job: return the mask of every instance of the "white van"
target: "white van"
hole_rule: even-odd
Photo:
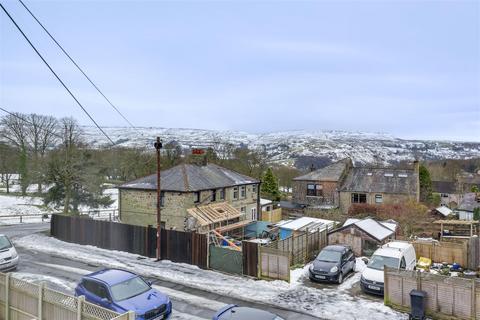
[[[371,258],[370,258],[366,267],[362,273],[360,283],[362,291],[369,293],[380,295],[384,295],[384,266],[397,269],[414,270],[416,265],[416,255],[413,245],[407,242],[399,241],[394,241],[386,244],[374,252]]]
[[[7,236],[0,234],[0,271],[5,272],[3,271],[8,271],[16,269],[19,259],[18,255],[13,245]]]

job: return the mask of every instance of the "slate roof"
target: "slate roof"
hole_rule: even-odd
[[[335,181],[333,182],[339,181],[342,175],[345,170],[350,159],[344,159],[327,166],[308,173],[304,175],[294,178],[293,180],[297,180],[306,181],[304,180],[313,181]]]
[[[416,194],[418,181],[418,174],[412,169],[379,168],[371,168],[357,167],[350,170],[345,180],[340,189],[340,191],[356,192],[364,192],[368,193],[372,192],[398,194],[408,194],[412,195]]]
[[[456,183],[452,181],[432,181],[432,186],[433,192],[440,193],[449,194],[453,194],[457,193],[456,188]]]
[[[259,183],[260,181],[214,164],[201,165],[191,164],[182,164],[161,172],[161,187],[162,191],[167,191],[190,192],[242,185]],[[117,188],[124,189],[157,190],[157,176],[154,174],[122,184]]]
[[[478,197],[476,193],[466,193],[463,197],[463,198],[458,207],[457,206],[457,210],[462,211],[466,211],[473,212],[475,208],[476,208],[480,207],[480,194]],[[476,200],[479,199],[479,201]]]

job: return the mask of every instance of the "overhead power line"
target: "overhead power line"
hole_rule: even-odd
[[[38,19],[26,5],[22,0],[18,0],[34,19],[48,35],[51,39],[62,51],[75,66],[83,75],[97,91],[109,104],[113,108],[130,126],[136,130],[136,128],[105,95],[93,81],[76,62],[66,51],[63,47],[55,38]]]
[[[9,18],[25,39],[36,53],[40,57],[43,62],[49,69],[54,75],[75,101],[78,105],[89,118],[102,133],[111,143],[112,145],[116,145],[113,141],[106,133],[97,123],[75,96],[52,68],[40,53],[30,40],[23,31],[13,18],[0,2],[0,6]]]
[[[35,126],[35,124],[29,120],[19,115],[18,113],[12,112],[2,107],[0,107],[0,110],[16,118],[33,126]],[[61,139],[65,138],[64,137],[57,133],[53,131],[45,129],[46,128],[41,128],[41,130],[45,130],[44,131]]]

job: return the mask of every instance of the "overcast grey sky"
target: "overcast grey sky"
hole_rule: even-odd
[[[308,1],[67,1],[24,1],[127,117],[138,126],[180,127],[237,130],[257,133],[290,130],[337,130],[387,132],[402,138],[437,139],[480,141],[480,1]],[[0,105],[10,110],[77,117],[83,125],[90,122],[42,63],[4,14],[0,11]],[[7,0],[2,2],[99,123],[106,126],[122,126],[126,124],[89,85],[45,35],[16,0]]]

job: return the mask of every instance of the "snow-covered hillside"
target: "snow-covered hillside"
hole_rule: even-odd
[[[151,147],[155,137],[160,136],[164,142],[175,142],[185,148],[200,147],[213,147],[217,150],[222,150],[229,145],[237,147],[246,146],[266,152],[270,160],[283,163],[292,163],[304,157],[314,157],[332,161],[347,157],[351,157],[356,163],[390,163],[417,158],[426,160],[431,159],[464,159],[480,157],[480,142],[431,141],[411,140],[403,140],[384,133],[351,132],[341,131],[291,131],[262,134],[252,134],[243,132],[206,130],[198,129],[140,128],[135,129],[126,127],[105,127],[107,133],[118,146],[139,147]],[[94,127],[84,127],[86,141],[97,147],[107,145],[107,139]]]

